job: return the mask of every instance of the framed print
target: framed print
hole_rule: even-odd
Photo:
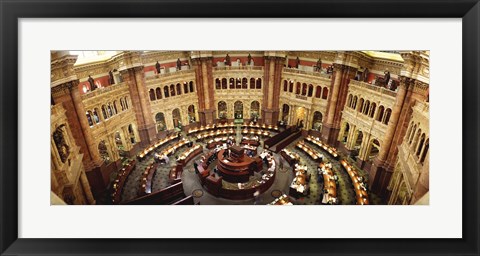
[[[2,2],[0,115],[1,175],[1,255],[195,255],[285,255],[310,254],[314,255],[421,254],[477,255],[479,246],[478,197],[478,44],[479,1],[417,1],[411,2],[277,1],[242,2],[228,1],[147,1],[139,3],[132,1],[38,1]]]

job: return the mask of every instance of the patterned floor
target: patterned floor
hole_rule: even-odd
[[[283,193],[288,194],[289,186],[293,179],[293,173],[285,169],[291,170],[287,163],[284,170],[276,170],[276,178],[274,183],[269,190],[263,193],[255,203],[253,199],[245,200],[229,200],[221,198],[217,198],[211,195],[203,189],[197,176],[193,171],[193,162],[201,156],[190,161],[188,165],[184,168],[182,179],[186,195],[193,195],[195,203],[200,203],[201,205],[224,204],[267,204]],[[302,151],[295,148],[296,143],[304,138],[301,137],[290,144],[287,149],[297,153],[301,156],[301,163],[307,165],[311,178],[309,183],[310,187],[310,194],[306,197],[300,198],[293,201],[294,204],[307,205],[321,204],[323,186],[323,182],[318,182],[317,167],[317,163],[311,160],[309,156]],[[333,159],[327,154],[323,152],[327,160],[333,164],[333,169],[338,178],[338,183],[337,192],[339,200],[339,204],[346,205],[355,204],[355,193],[348,174],[344,171],[339,162]],[[122,195],[122,201],[127,201],[136,198],[140,185],[141,174],[149,164],[153,163],[153,157],[149,157],[143,161],[137,163],[136,167],[127,179]],[[169,171],[175,165],[175,157],[183,152],[187,148],[183,148],[170,157],[170,161],[168,165],[158,165],[153,181],[152,191],[157,191],[169,186],[168,179]],[[380,198],[370,192],[370,204],[382,204]],[[242,137],[240,127],[238,125],[236,139],[239,143]],[[280,155],[275,153],[275,158],[278,163]],[[323,151],[312,144],[312,147],[321,152]],[[195,144],[205,145],[204,143],[196,142]],[[204,153],[209,152],[204,146]],[[367,176],[365,172],[361,171],[362,175]],[[259,152],[263,150],[260,145]],[[162,147],[156,150],[161,151]]]

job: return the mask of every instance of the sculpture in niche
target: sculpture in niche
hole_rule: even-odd
[[[385,86],[387,86],[390,79],[390,73],[389,71],[385,71],[384,74],[385,74],[384,77]]]
[[[252,58],[250,53],[247,58],[247,64],[250,65],[251,65],[251,62]]]
[[[53,138],[62,163],[65,163],[68,158],[70,152],[69,150],[69,146],[68,146],[64,137],[63,131],[62,128],[66,125],[64,124],[63,124],[56,128],[56,129],[53,134]]]
[[[231,64],[230,56],[227,54],[225,60],[225,65],[226,65],[230,66]]]
[[[96,87],[95,82],[94,80],[91,76],[90,74],[88,80],[90,87],[91,91],[95,91],[93,90],[97,89],[97,85]]]
[[[320,58],[319,58],[316,64],[316,71],[319,72],[322,70],[322,62]]]
[[[300,64],[300,60],[298,56],[296,59],[296,68],[298,69]]]
[[[159,62],[157,61],[155,65],[155,67],[158,75],[159,73],[160,75],[160,69],[161,67]]]
[[[109,84],[112,85],[114,84],[114,78],[112,70],[110,70],[109,73]]]
[[[367,82],[368,80],[369,71],[368,68],[365,68],[365,69],[362,75],[362,80],[363,82]]]
[[[179,58],[177,60],[177,65],[176,63],[177,67],[177,70],[181,70],[181,62]]]

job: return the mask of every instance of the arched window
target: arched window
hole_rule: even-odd
[[[149,92],[150,100],[153,101],[155,100],[155,93],[153,89],[150,89]]]
[[[315,111],[313,115],[312,128],[313,129],[319,131],[321,131],[322,123],[323,116],[321,112],[317,111]]]
[[[356,97],[358,96],[354,96],[352,104],[351,108],[352,107],[354,110],[356,107],[358,98]]]
[[[368,99],[365,103],[365,105],[364,109],[363,114],[367,115],[370,107],[370,102]]]
[[[422,155],[421,154],[420,163],[422,163],[423,164],[425,160],[426,156],[428,152],[429,146],[429,139],[427,139],[425,143],[425,144]]]
[[[308,91],[308,97],[312,97],[313,93],[313,85],[311,84],[309,84]]]
[[[416,148],[417,148],[419,139],[421,134],[422,134],[422,132],[420,128],[417,131],[413,141],[413,145],[412,143],[413,147],[412,146],[413,150],[414,152]]]
[[[189,84],[189,88],[190,90],[188,91],[193,92],[195,91],[195,90],[193,81],[190,81]]]
[[[189,88],[187,87],[189,87],[187,82],[184,82],[183,84],[184,90],[184,94],[190,93],[189,92]],[[217,79],[219,83],[219,87],[220,85],[220,81]]]
[[[243,78],[242,81],[242,89],[248,89],[248,79],[247,78]]]
[[[107,106],[108,113],[107,113],[109,117],[112,117],[113,115],[112,109],[109,103]]]
[[[416,156],[419,157],[424,145],[425,139],[425,133],[423,133],[420,138],[420,141],[418,147],[417,146]]]
[[[371,106],[371,108],[369,116],[372,118],[373,118],[375,113],[376,107],[376,103],[372,103]]]
[[[302,95],[305,96],[307,95],[307,85],[308,84],[304,83],[302,85]]]
[[[156,90],[156,98],[158,99],[162,99],[162,95],[160,87],[157,87]]]
[[[132,124],[131,123],[128,127],[128,130],[130,138],[131,143],[134,144],[136,143],[134,131],[134,128]]]
[[[322,99],[327,99],[328,97],[328,88],[326,87],[323,88]]]
[[[229,88],[231,89],[235,89],[235,79],[234,78],[230,78],[229,81]]]
[[[250,81],[250,89],[255,89],[255,81],[256,83],[255,78],[251,78]]]
[[[171,84],[170,87],[170,96],[172,96],[172,97],[176,95],[175,90],[175,85]]]
[[[283,89],[286,93],[288,90],[288,84],[287,80],[284,80],[284,84]]]
[[[301,92],[301,83],[299,82],[297,82],[296,89],[296,94],[300,94]]]
[[[89,111],[87,111],[86,114],[87,119],[89,126],[93,126],[94,125],[92,117],[92,113]]]
[[[316,86],[316,90],[315,95],[316,98],[321,98],[322,90],[321,86]]]
[[[113,112],[113,116],[114,115],[118,114],[116,113],[112,103],[109,103],[109,109],[110,107],[112,114]]]
[[[99,111],[98,108],[95,108],[93,112],[93,115],[94,123],[100,123],[99,115]]]
[[[283,104],[282,109],[282,118],[281,120],[285,122],[288,122],[288,118],[290,110],[290,109],[289,105],[285,104]]]
[[[262,87],[262,79],[260,78],[259,77],[256,81],[256,89],[261,89]]]
[[[176,85],[176,93],[177,95],[181,95],[182,94],[181,85],[182,84],[178,83]]]
[[[241,101],[236,101],[234,104],[234,118],[237,119],[243,119],[244,116],[243,111],[243,102]]]
[[[236,89],[241,89],[242,87],[241,79],[239,78],[237,78],[236,81]]]
[[[177,108],[172,111],[172,116],[174,127],[179,127],[181,124],[181,117],[180,110]]]
[[[195,111],[195,107],[194,105],[190,105],[187,110],[188,110],[188,113],[189,123],[193,123],[196,122]]]
[[[359,104],[358,110],[357,108],[358,112],[360,112],[361,113],[363,109],[364,105],[364,99],[362,98],[360,98],[359,102],[358,106]]]
[[[108,117],[107,114],[106,106],[104,105],[102,105],[101,110],[102,108],[102,113],[105,121]]]
[[[367,157],[368,160],[373,160],[378,154],[380,150],[380,144],[378,140],[377,139],[373,139],[370,144],[370,145]]]
[[[415,124],[412,130],[411,134],[409,138],[409,144],[411,145],[413,141],[414,135],[416,131],[417,127],[417,125]]]
[[[221,84],[220,79],[216,78],[218,79],[215,79],[215,88],[217,89],[221,89]]]
[[[110,157],[104,140],[103,140],[98,144],[98,148],[99,154],[102,159],[106,164],[110,163]]]
[[[227,80],[228,79],[224,78],[222,80],[222,89],[227,89]]]
[[[218,117],[221,118],[226,118],[227,116],[227,105],[225,101],[219,101],[218,104],[218,110],[217,108],[218,113]]]
[[[392,112],[390,108],[386,109],[385,113],[385,117],[384,124],[388,124],[391,114],[391,112]]]
[[[160,112],[156,114],[155,117],[157,132],[164,131],[166,129],[165,118],[164,113]]]
[[[257,117],[257,119],[260,115],[260,103],[258,101],[254,101],[251,103],[250,112],[250,118],[254,118]]]
[[[120,98],[120,103],[122,111],[126,110],[125,109],[125,106],[123,98]]]
[[[125,108],[128,109],[129,108],[128,103],[128,97],[125,97],[124,100],[125,104]]]
[[[376,120],[381,122],[383,118],[384,110],[384,106],[380,105],[379,108],[378,115]]]
[[[350,107],[351,107],[352,101],[352,96],[353,95],[349,94],[347,100],[347,106]]]
[[[293,92],[294,82],[292,81],[290,81],[289,86],[289,92],[292,93]]]
[[[405,136],[405,139],[408,143],[408,141],[413,130],[413,126],[414,124],[412,120],[409,125]]]
[[[166,98],[170,97],[169,96],[169,90],[168,86],[165,86],[164,89],[164,93]]]
[[[113,103],[113,109],[116,115],[118,112],[117,103],[116,99]]]

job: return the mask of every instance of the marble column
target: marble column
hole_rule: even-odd
[[[155,123],[151,115],[152,113],[147,89],[144,82],[144,75],[143,66],[138,66],[121,71],[122,77],[124,81],[128,84],[130,95],[130,104],[133,108],[137,122],[138,127],[138,131],[140,136],[141,145],[146,146],[155,141],[156,137]]]
[[[331,94],[329,99],[328,104],[324,127],[322,133],[322,137],[325,142],[329,143],[331,131],[333,127],[333,122],[335,114],[339,91],[340,91],[340,86],[345,66],[337,64],[334,64],[335,71],[334,78],[330,92]]]
[[[397,125],[401,110],[404,103],[406,93],[411,82],[410,79],[404,77],[400,77],[400,84],[396,99],[387,128],[378,156],[375,159],[372,165],[371,171],[369,173],[369,184],[373,192],[380,193],[380,194],[384,193],[388,184],[384,184],[390,180],[391,175],[391,171],[387,170],[384,165],[392,145],[392,140],[394,136],[397,129]]]

